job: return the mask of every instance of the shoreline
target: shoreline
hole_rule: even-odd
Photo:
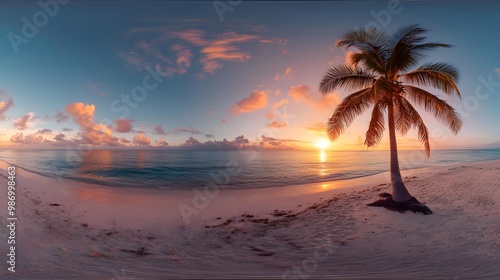
[[[137,258],[141,248],[152,255],[140,256],[151,262],[153,272],[168,275],[178,272],[178,276],[197,277],[191,271],[199,265],[207,269],[198,275],[205,273],[216,276],[227,253],[234,258],[249,258],[245,264],[229,261],[227,273],[253,273],[260,262],[269,260],[268,255],[276,257],[275,264],[261,272],[278,276],[294,263],[311,256],[313,249],[332,240],[337,255],[328,257],[336,262],[343,263],[341,256],[352,263],[354,255],[363,260],[362,253],[372,257],[374,246],[386,246],[402,237],[383,228],[389,226],[404,231],[404,238],[400,242],[412,240],[429,246],[447,234],[467,234],[466,230],[453,229],[448,227],[482,228],[490,232],[488,252],[482,252],[492,260],[500,261],[491,251],[499,244],[500,230],[493,222],[500,217],[500,185],[495,185],[499,180],[500,160],[488,160],[401,171],[412,193],[436,212],[430,218],[411,213],[401,214],[365,206],[377,198],[378,193],[390,190],[388,172],[354,179],[302,185],[253,189],[221,189],[218,195],[211,198],[206,206],[190,216],[190,224],[182,218],[178,206],[184,204],[193,206],[195,194],[192,190],[164,190],[105,187],[48,178],[20,169],[17,176],[20,224],[18,240],[23,240],[18,252],[28,266],[18,266],[23,276],[34,275],[46,277],[52,273],[43,266],[52,267],[61,260],[66,266],[63,273],[66,277],[78,275],[80,267],[94,267],[96,271],[84,275],[95,277],[113,276],[112,271],[136,266],[130,263],[130,256]],[[324,264],[311,275],[332,275],[328,265]],[[365,263],[360,275],[378,269]],[[373,239],[371,231],[378,232],[385,238]],[[373,264],[388,265],[377,257]],[[465,221],[453,211],[468,215]],[[1,161],[0,168],[5,175],[6,164]],[[421,233],[422,237],[416,236],[407,227]],[[203,261],[198,259],[206,254],[212,257]],[[133,274],[140,277],[140,270],[136,267]],[[232,241],[229,245],[222,236],[228,236]],[[0,217],[5,220],[6,211],[0,211]],[[6,185],[6,179],[0,176],[0,183]],[[437,261],[441,264],[445,255],[440,255]],[[482,180],[489,180],[484,185],[476,185]],[[474,234],[472,241],[483,240]],[[102,268],[95,268],[104,261]],[[6,199],[2,192],[0,200]],[[166,263],[174,266],[162,267]],[[486,206],[480,211],[475,208]],[[492,270],[483,268],[485,273]],[[2,242],[2,252],[6,249]],[[422,224],[429,228],[421,228]]]

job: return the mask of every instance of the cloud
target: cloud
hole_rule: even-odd
[[[310,102],[313,98],[311,95],[311,90],[309,86],[305,85],[296,85],[298,86],[293,86],[289,88],[288,94],[291,98],[292,97],[295,102],[299,102],[303,101]]]
[[[237,137],[233,141],[229,141],[226,139],[221,140],[223,141],[212,140],[204,142],[203,143],[193,137],[189,137],[179,148],[186,149],[193,149],[216,150],[236,150],[241,148],[250,147],[251,145],[250,141],[242,135]]]
[[[42,142],[43,141],[43,137],[40,135],[32,134],[24,136],[22,132],[19,132],[12,136],[11,137],[10,141],[14,143],[25,144],[37,144]]]
[[[327,126],[326,122],[317,122],[305,127],[307,129],[314,132],[321,133],[326,133],[327,127]]]
[[[129,34],[134,38],[143,37],[136,42],[133,49],[127,52],[117,52],[118,57],[127,63],[141,69],[153,64],[162,75],[170,77],[176,74],[185,74],[192,65],[193,58],[196,57],[201,66],[203,73],[215,73],[219,69],[223,67],[226,62],[243,62],[251,59],[252,55],[248,49],[249,44],[260,47],[271,44],[282,46],[286,45],[286,40],[266,40],[259,33],[265,29],[242,26],[245,30],[235,31],[234,25],[226,28],[233,30],[215,34],[199,28],[201,24],[206,24],[206,22],[184,22],[180,25],[175,23],[165,26],[159,26],[130,29]],[[179,29],[176,25],[184,29]],[[202,73],[197,73],[199,77]]]
[[[52,134],[52,130],[50,129],[42,129],[38,130],[35,134],[42,134],[40,135]]]
[[[221,140],[210,140],[203,142],[191,136],[185,142],[178,146],[171,147],[171,149],[190,150],[226,150],[255,149],[297,149],[311,146],[311,143],[297,140],[280,139],[264,136],[252,142],[243,135],[241,135],[232,140],[225,139]]]
[[[29,112],[24,115],[15,119],[14,120],[12,124],[14,128],[16,128],[19,130],[24,130],[30,127],[31,126],[33,121],[37,120],[37,118],[33,112]]]
[[[299,85],[290,87],[288,92],[288,96],[292,97],[296,103],[305,103],[313,107],[318,110],[324,111],[325,110],[333,110],[334,106],[340,103],[340,99],[336,93],[332,93],[324,95],[318,93],[312,94],[311,89],[308,85]]]
[[[65,141],[66,139],[66,138],[65,134],[61,133],[60,133],[53,138],[53,139],[57,141]]]
[[[151,144],[151,139],[148,137],[143,134],[145,133],[141,133],[133,137],[132,143],[139,146],[147,146]]]
[[[205,137],[208,138],[214,138],[216,137],[212,134],[205,134]]]
[[[283,74],[275,73],[274,80],[278,81],[286,79],[291,79],[292,77],[292,67],[290,66],[285,69]]]
[[[308,142],[298,140],[284,139],[278,139],[273,137],[269,137],[262,135],[261,137],[261,141],[259,142],[259,146],[264,149],[295,149],[302,148],[306,145],[310,145],[310,143]]]
[[[225,119],[221,119],[220,123],[223,124],[224,124],[228,121]]]
[[[185,147],[196,146],[201,145],[202,143],[196,139],[192,137],[189,137],[181,146]]]
[[[190,66],[191,64],[192,55],[191,51],[184,46],[180,45],[172,45],[171,49],[176,52],[176,60],[177,68],[173,68],[172,70],[173,70],[177,73],[181,74],[185,74]]]
[[[265,91],[259,91],[255,90],[257,91],[253,91],[249,97],[242,100],[236,103],[231,109],[231,113],[236,116],[237,115],[241,113],[245,113],[252,112],[259,109],[263,108],[267,105],[268,101],[267,95],[266,95]]]
[[[71,128],[62,128],[62,131],[69,132],[73,131],[73,129]]]
[[[158,140],[156,141],[157,145],[157,146],[162,147],[168,147],[169,144],[167,143],[165,139],[160,139],[158,142]]]
[[[59,123],[67,121],[70,117],[66,114],[63,112],[58,111],[54,117],[57,123]]]
[[[8,96],[6,92],[4,91],[0,91],[0,120],[5,120],[6,118],[5,114],[6,114],[8,110],[14,106],[14,103],[12,98]]]
[[[81,130],[78,134],[81,138],[81,143],[85,144],[100,145],[104,143],[112,146],[116,146],[121,145],[118,138],[112,135],[111,129],[107,126],[101,123],[97,124],[93,123],[93,119],[95,110],[95,106],[92,104],[88,105],[83,103],[76,102],[66,105],[66,112],[72,117],[74,122],[79,126]]]
[[[266,126],[269,128],[274,128],[278,129],[285,128],[289,125],[287,123],[276,121],[274,121],[270,123]]]
[[[131,143],[131,141],[126,139],[127,138],[120,138],[119,142],[123,144],[127,144]]]
[[[119,119],[114,121],[114,131],[120,133],[127,133],[133,131],[132,122],[135,122],[135,120],[131,119],[127,119],[121,118]]]
[[[280,119],[286,119],[288,118],[288,114],[286,112],[286,106],[288,103],[289,102],[288,99],[282,99],[271,105],[272,109],[267,113],[266,118],[270,120],[277,118]],[[282,107],[284,107],[283,111],[279,112],[278,110]]]
[[[158,135],[167,135],[167,134],[164,130],[160,124],[156,124],[158,125],[154,125],[154,133]]]
[[[188,128],[182,127],[178,127],[171,132],[169,133],[174,134],[183,134],[185,133],[199,135],[197,134],[202,134],[204,133],[192,127],[186,127]]]

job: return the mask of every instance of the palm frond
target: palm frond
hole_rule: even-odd
[[[411,104],[410,102],[403,97],[398,97],[398,101],[401,105],[401,106],[405,108],[407,115],[411,116],[411,118],[412,126],[416,128],[417,130],[419,139],[422,144],[424,144],[426,155],[428,158],[430,155],[430,151],[429,134],[428,130],[423,121],[423,120],[417,111]]]
[[[401,96],[399,96],[394,99],[394,112],[395,124],[395,128],[401,135],[405,136],[411,128],[417,121],[417,117],[420,117],[414,115],[405,103],[400,102]]]
[[[351,57],[351,61],[350,61],[354,66],[358,66],[358,64],[362,63],[366,68],[367,69],[377,73],[381,75],[385,74],[385,68],[384,62],[380,55],[373,52],[368,52],[364,51],[364,52],[357,53],[353,53]]]
[[[387,67],[389,76],[395,76],[399,71],[404,71],[416,65],[426,55],[425,51],[430,50],[438,46],[449,46],[445,44],[433,43],[427,43],[419,44],[426,39],[421,35],[429,31],[417,25],[409,25],[398,30],[393,36],[389,37],[389,48],[391,51],[390,57],[387,61]]]
[[[422,66],[414,71],[400,75],[399,78],[404,82],[411,83],[416,85],[425,86],[431,86],[437,89],[441,90],[448,95],[456,94],[460,97],[461,96],[458,88],[456,84],[459,78],[458,69],[452,65],[445,63],[430,63]]]
[[[429,43],[425,43],[417,45],[413,47],[415,50],[426,51],[432,50],[436,48],[450,48],[454,46],[452,45],[443,43],[431,42],[427,42]]]
[[[330,68],[325,75],[320,84],[320,91],[324,94],[328,93],[340,88],[344,88],[348,90],[356,90],[367,87],[371,86],[374,81],[374,77],[369,73],[358,67],[352,67],[345,65],[340,65],[335,67]]]
[[[373,104],[373,92],[372,88],[367,88],[351,94],[345,98],[343,100],[337,107],[331,118],[329,119],[328,124],[327,133],[329,137],[332,141],[336,139],[349,127],[353,120],[367,109]]]
[[[370,147],[374,146],[380,143],[381,139],[382,139],[385,128],[385,118],[384,116],[386,105],[383,101],[378,101],[374,106],[371,119],[368,130],[367,130],[364,144]]]
[[[451,105],[449,105],[446,101],[442,100],[433,94],[420,88],[408,85],[403,85],[404,89],[403,96],[407,99],[413,102],[418,105],[422,106],[428,112],[433,114],[437,119],[441,121],[449,127],[453,133],[457,134],[462,126],[463,122],[460,116]]]
[[[369,29],[358,29],[345,33],[340,40],[337,41],[336,45],[339,47],[355,47],[363,51],[371,51],[378,47],[385,45],[387,38],[386,33],[376,28],[371,28]]]

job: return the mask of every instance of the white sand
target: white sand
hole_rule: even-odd
[[[17,169],[17,260],[16,273],[7,272],[7,233],[5,225],[0,229],[1,279],[95,277],[101,279],[140,279],[146,277],[192,277],[271,276],[275,278],[296,279],[310,277],[337,278],[356,277],[380,279],[420,278],[459,279],[471,277],[500,279],[500,160],[444,166],[440,168],[411,170],[403,172],[410,190],[420,201],[426,203],[436,214],[428,216],[411,213],[402,214],[365,205],[377,199],[380,192],[390,192],[387,174],[324,184],[245,190],[223,190],[186,223],[178,208],[180,204],[191,205],[195,194],[191,191],[139,190],[135,189],[99,187],[67,180],[61,182]],[[0,218],[6,224],[6,163],[0,163],[0,185],[5,190],[0,193]]]

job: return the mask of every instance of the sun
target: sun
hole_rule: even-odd
[[[316,142],[316,145],[319,149],[324,150],[329,147],[329,141],[325,139],[321,139]]]

